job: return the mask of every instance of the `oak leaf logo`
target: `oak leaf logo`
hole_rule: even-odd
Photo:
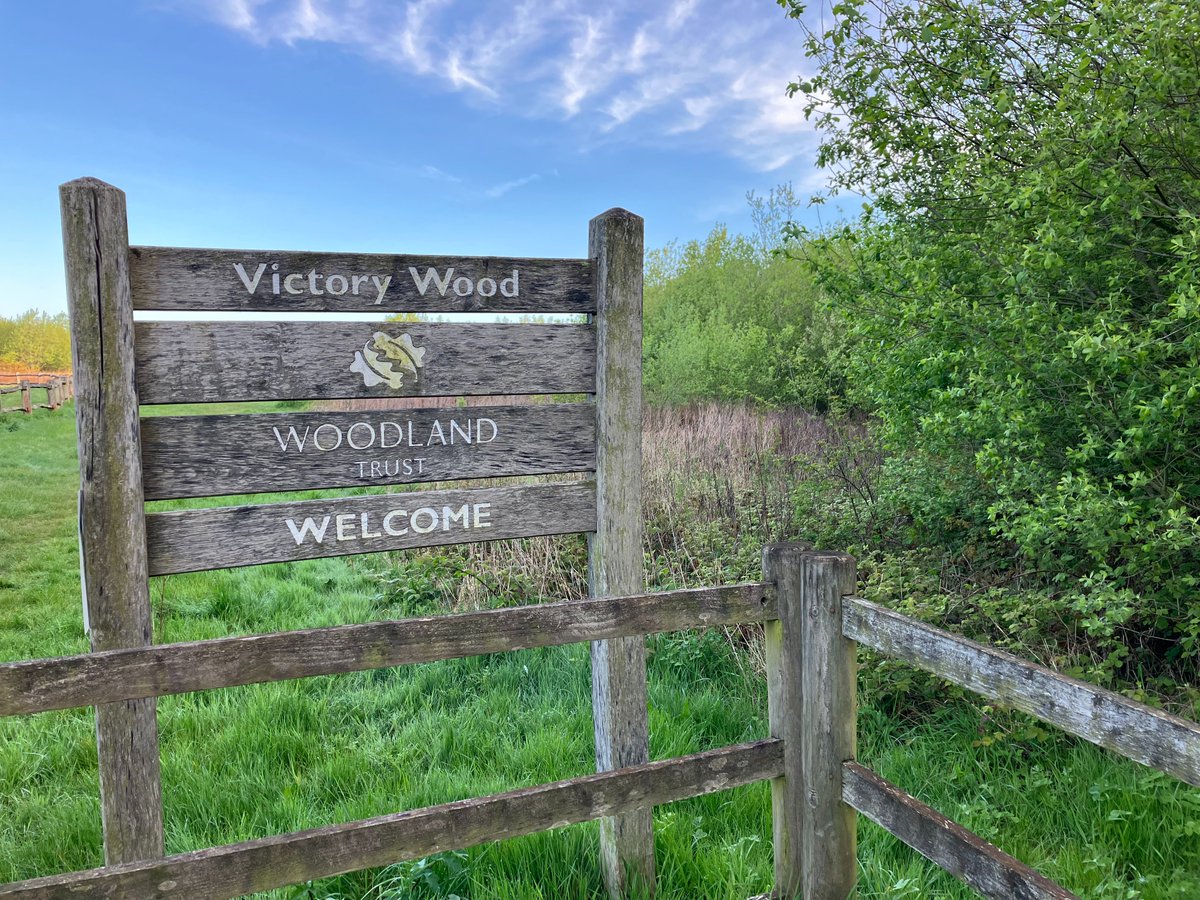
[[[396,339],[382,332],[375,332],[370,340],[355,355],[349,371],[361,374],[367,387],[386,384],[393,389],[402,388],[406,375],[413,379],[417,378],[419,369],[423,367],[426,349],[414,346],[411,336],[403,333]]]

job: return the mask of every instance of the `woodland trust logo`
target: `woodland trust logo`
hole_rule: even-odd
[[[423,367],[426,349],[415,347],[410,335],[402,334],[396,339],[382,332],[376,332],[360,351],[356,351],[350,371],[362,374],[365,386],[370,387],[385,383],[394,390],[403,387],[405,374],[416,380],[419,369]]]

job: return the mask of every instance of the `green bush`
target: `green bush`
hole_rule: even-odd
[[[732,236],[720,225],[702,241],[692,241],[682,246],[672,243],[647,255],[645,302],[645,389],[650,402],[679,404],[711,399],[824,408],[841,399],[846,387],[840,364],[846,334],[839,321],[819,304],[815,280],[801,265],[771,252],[781,240],[783,225],[795,202],[787,185],[772,190],[766,199],[748,195],[759,233],[756,237]]]
[[[925,543],[965,546],[985,531],[1015,548],[1021,569],[1036,569],[1065,613],[1094,640],[1104,672],[1172,670],[1193,678],[1200,649],[1200,386],[1200,25],[1185,3],[1142,1],[992,0],[976,4],[851,0],[837,5],[831,27],[808,40],[820,74],[795,86],[824,135],[819,160],[832,171],[834,185],[872,198],[860,221],[796,249],[812,261],[830,300],[852,325],[850,377],[855,397],[879,415],[887,445],[912,483],[894,482],[899,500]]]

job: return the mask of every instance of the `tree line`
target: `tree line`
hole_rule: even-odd
[[[0,317],[0,368],[19,372],[67,371],[71,366],[69,326],[67,313],[51,314],[35,310],[31,310],[14,318]]]

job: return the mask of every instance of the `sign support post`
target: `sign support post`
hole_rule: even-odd
[[[81,481],[79,499],[81,567],[86,615],[92,651],[149,646],[152,641],[139,428],[138,398],[134,370],[134,331],[128,267],[128,245],[125,193],[97,179],[83,178],[62,185],[60,195],[74,375],[78,396],[76,412]],[[107,866],[163,856],[164,852],[156,702],[153,698],[103,704],[95,708],[105,857]]]
[[[613,209],[591,220],[589,228],[589,255],[595,267],[597,352],[595,401],[597,421],[596,530],[589,538],[589,587],[591,596],[637,594],[644,590],[643,557],[641,428],[643,243],[643,219],[623,209]],[[597,769],[603,771],[649,762],[645,639],[640,636],[593,642],[591,649],[593,709]],[[656,871],[651,806],[601,819],[601,867],[608,893],[614,898],[653,892]]]

